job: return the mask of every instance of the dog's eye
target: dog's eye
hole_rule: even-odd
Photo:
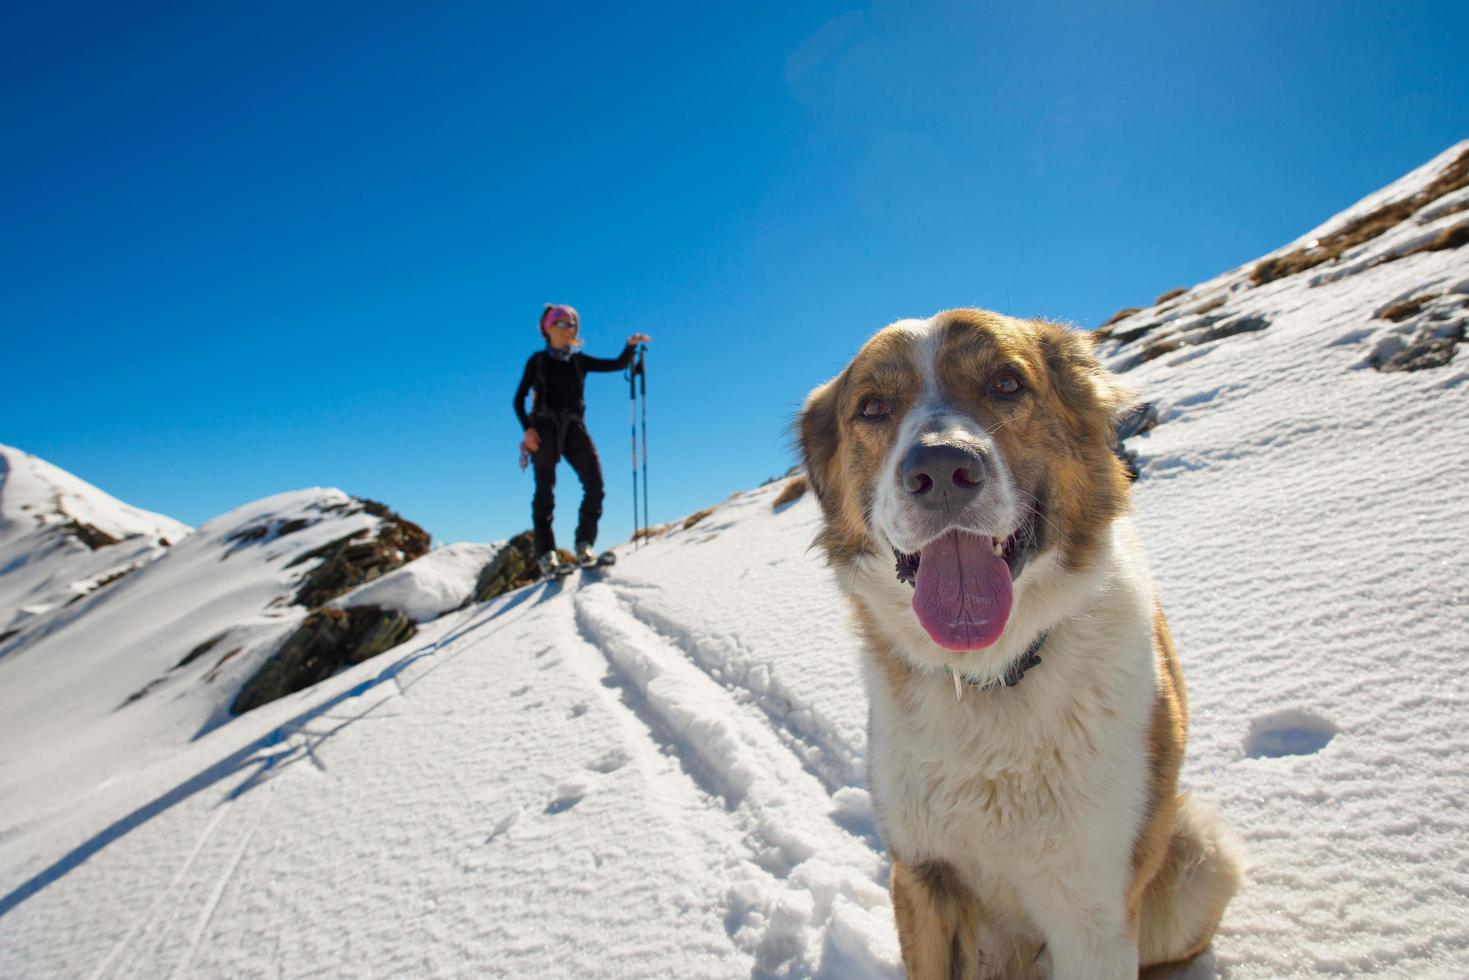
[[[1022,388],[1019,376],[1011,371],[1002,371],[992,380],[991,391],[1001,395],[1013,395],[1019,393]]]
[[[863,401],[859,410],[859,417],[868,420],[877,420],[887,417],[891,411],[890,405],[885,401],[876,397],[869,397]]]

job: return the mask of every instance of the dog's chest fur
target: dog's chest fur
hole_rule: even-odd
[[[1151,585],[1129,573],[1133,562],[1115,562],[1098,591],[1090,591],[1071,616],[1052,628],[1041,651],[1042,661],[1013,688],[967,689],[957,701],[951,679],[937,671],[915,671],[898,690],[875,650],[869,652],[871,774],[874,799],[884,836],[895,855],[906,862],[943,861],[955,868],[994,915],[1024,923],[1027,904],[1020,891],[1034,892],[1050,877],[1075,885],[1080,875],[1100,892],[1120,894],[1129,875],[1127,856],[1145,817],[1148,770],[1148,727],[1157,684],[1151,629]]]

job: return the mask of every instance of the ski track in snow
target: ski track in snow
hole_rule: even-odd
[[[187,951],[171,972],[170,976],[186,975],[190,965],[196,954],[207,929],[219,906],[226,889],[234,878],[264,816],[262,811],[244,835],[230,862],[222,872],[202,908],[195,925],[191,932]],[[259,808],[263,811],[269,803],[262,803]],[[267,787],[267,794],[272,787]]]
[[[424,713],[423,694],[448,664],[503,637],[508,647],[529,650],[520,680],[499,692],[516,713],[557,711],[570,725],[597,719],[617,737],[596,739],[580,759],[564,758],[545,766],[541,798],[501,807],[473,839],[482,849],[550,839],[538,823],[573,816],[632,775],[650,813],[682,815],[665,827],[673,854],[702,856],[675,901],[703,925],[704,941],[680,941],[695,958],[680,957],[675,973],[690,976],[893,976],[884,855],[836,823],[840,809],[786,733],[768,728],[765,712],[716,679],[696,659],[641,620],[612,584],[533,586],[506,600],[432,626],[437,636],[371,673],[359,668],[335,680],[346,691],[295,718],[283,718],[234,771],[247,773],[232,785],[224,779],[127,834],[169,839],[194,823],[193,845],[144,907],[90,962],[64,954],[62,971],[102,977],[250,974],[261,950],[223,912],[271,893],[258,879],[274,866],[270,847],[255,845],[277,786],[290,798],[325,793],[319,779],[333,780],[334,757],[371,738],[360,722],[418,717],[431,724],[450,724],[454,711]],[[142,882],[157,872],[116,848],[104,847],[70,875],[127,874]],[[577,960],[568,949],[538,951],[533,943],[519,947],[512,975],[555,975]],[[482,813],[484,797],[455,778],[451,795],[461,813]],[[533,614],[560,625],[551,638],[517,632],[517,619]],[[409,783],[422,755],[382,770],[385,783]],[[583,961],[584,972],[637,976],[648,961],[619,970],[604,960]],[[372,944],[360,936],[340,938],[343,962],[357,961]],[[338,916],[302,908],[300,921],[328,932]],[[708,876],[728,883],[712,900],[689,886]],[[403,964],[407,972],[442,972],[445,962]],[[156,839],[138,847],[139,854],[166,854],[166,845]],[[494,916],[503,923],[526,919],[525,906],[516,900],[514,914]],[[431,887],[424,899],[443,913],[442,900]],[[44,905],[53,885],[21,906]],[[690,630],[664,617],[659,624],[688,636]],[[590,855],[596,869],[618,857]],[[335,790],[356,796],[350,783]]]
[[[205,845],[213,836],[230,811],[226,801],[217,808],[214,816],[205,826],[192,849],[166,888],[159,889],[153,903],[146,913],[139,917],[131,929],[112,949],[90,976],[90,980],[101,980],[108,975],[114,962],[127,963],[125,956],[138,935],[158,920],[164,902],[168,899],[177,897],[180,885],[193,867]],[[120,964],[115,975],[126,976],[130,973]],[[177,902],[173,914],[178,912]]]
[[[748,651],[743,650],[738,635],[718,635],[674,621],[665,614],[641,602],[635,592],[618,596],[621,604],[663,640],[678,647],[682,654],[715,682],[733,693],[736,706],[757,709],[802,765],[832,793],[849,786],[860,785],[860,752],[847,743],[839,732],[821,724],[821,720],[796,694],[771,678],[767,670],[741,662],[751,659]]]
[[[625,690],[628,709],[645,727],[649,744],[676,753],[695,788],[718,803],[699,812],[705,816],[724,813],[729,830],[740,840],[740,863],[751,862],[767,875],[743,868],[747,887],[730,889],[726,922],[737,943],[755,956],[756,971],[814,973],[816,962],[787,962],[800,946],[787,934],[792,926],[826,928],[825,916],[841,916],[843,904],[857,903],[864,911],[888,905],[880,881],[886,876],[885,857],[868,842],[847,835],[839,824],[805,830],[809,823],[835,819],[827,787],[810,770],[807,760],[761,718],[756,721],[735,694],[709,672],[710,659],[666,639],[633,613],[634,604],[619,600],[614,587],[597,583],[575,593],[576,619],[590,645],[612,671],[612,684]],[[821,868],[808,868],[815,877],[815,886],[800,883],[771,899],[772,879],[783,882],[821,853]],[[688,629],[662,618],[661,624],[678,636],[688,637]],[[837,873],[825,863],[851,869],[865,869],[867,874]],[[780,917],[783,903],[804,909],[802,913]],[[871,975],[883,973],[876,961],[864,964]]]
[[[650,626],[638,620],[601,585],[577,594],[578,619],[596,647],[604,651],[623,679],[632,684],[661,721],[681,739],[683,749],[694,753],[732,806],[746,799],[763,772],[782,772],[781,784],[801,793],[810,802],[821,803],[830,790],[823,785],[791,785],[803,782],[789,772],[793,765],[813,776],[805,759],[766,725],[748,723],[740,701],[709,672],[707,660],[673,645]],[[765,840],[761,849],[768,852],[783,850],[778,841]],[[652,690],[661,677],[666,682],[659,686],[676,690]],[[805,850],[798,859],[811,856]]]

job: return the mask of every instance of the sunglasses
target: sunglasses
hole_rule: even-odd
[[[577,324],[571,321],[565,320],[557,320],[552,323],[551,326],[558,329],[577,330]]]

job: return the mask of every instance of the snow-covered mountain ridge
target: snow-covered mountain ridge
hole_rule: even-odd
[[[38,458],[0,446],[0,643],[17,634],[25,623],[47,616],[59,607],[68,605],[138,569],[190,533],[191,528],[169,518],[133,508]]]
[[[206,674],[240,637],[266,650],[274,600],[300,591],[299,569],[273,579],[279,565],[343,533],[322,523],[279,536],[292,521],[322,517],[320,492],[250,506],[174,542],[163,557],[68,608],[84,613],[16,656],[0,644],[0,976],[763,976],[886,977],[900,975],[882,848],[865,788],[865,701],[858,648],[830,574],[807,548],[820,518],[786,481],[735,496],[621,556],[611,574],[538,585],[458,609],[463,584],[430,599],[432,577],[463,583],[483,555],[430,554],[357,590],[385,606],[417,608],[418,633],[399,647],[225,723]],[[1469,369],[1456,355],[1469,311],[1469,249],[1425,247],[1462,222],[1463,187],[1422,200],[1469,152],[1466,141],[1265,259],[1343,245],[1324,260],[1257,282],[1255,261],[1119,319],[1100,332],[1102,358],[1155,407],[1156,423],[1127,441],[1140,472],[1132,501],[1188,683],[1191,733],[1183,781],[1244,838],[1253,865],[1210,953],[1175,974],[1192,977],[1461,976],[1469,956],[1468,736],[1464,732],[1469,456],[1462,434]],[[249,564],[271,582],[246,602],[197,596],[188,586]],[[171,677],[175,663],[234,618],[244,624]],[[1405,200],[1371,237],[1344,245],[1341,233]],[[1406,370],[1385,370],[1397,354],[1425,341],[1448,341]],[[119,702],[161,676],[165,681],[125,708]],[[128,610],[146,590],[152,623]],[[879,325],[853,325],[852,350]],[[265,523],[258,540],[227,540]]]
[[[273,496],[238,508],[195,529],[126,505],[34,456],[0,445],[0,515],[0,624],[0,714],[8,724],[6,762],[14,788],[39,809],[65,805],[64,787],[115,765],[119,758],[164,755],[229,719],[232,700],[312,608],[365,580],[398,567],[426,550],[427,536],[380,505],[358,500],[338,490],[316,488]],[[70,738],[83,748],[64,759],[52,759],[44,747]]]

